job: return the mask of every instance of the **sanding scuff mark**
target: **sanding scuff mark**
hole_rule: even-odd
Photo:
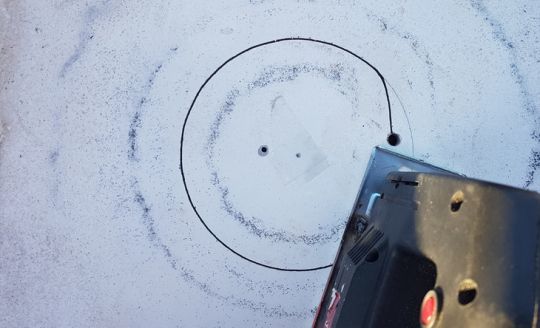
[[[78,42],[73,52],[69,57],[63,64],[59,73],[59,78],[64,78],[71,69],[74,64],[78,61],[85,52],[90,42],[94,37],[94,25],[96,21],[102,14],[106,12],[109,7],[110,0],[102,1],[99,5],[90,5],[85,11],[83,17],[84,17],[82,30],[79,33],[79,37]]]
[[[138,161],[138,142],[137,138],[138,134],[138,130],[142,127],[142,122],[141,120],[144,113],[145,106],[149,101],[149,94],[155,82],[155,80],[165,64],[170,60],[177,51],[179,47],[173,47],[169,49],[168,54],[165,60],[157,64],[154,69],[150,73],[141,91],[142,96],[135,102],[135,110],[130,123],[128,135],[128,142],[129,146],[128,151],[128,159],[131,161]]]
[[[155,218],[152,213],[152,207],[147,202],[140,187],[137,179],[133,177],[131,184],[133,192],[133,202],[139,209],[141,213],[142,224],[146,231],[148,241],[152,246],[160,251],[171,268],[176,271],[183,280],[192,286],[200,290],[210,297],[217,299],[225,304],[229,304],[245,308],[262,313],[268,317],[291,318],[307,318],[313,315],[311,311],[298,312],[289,310],[280,306],[269,306],[263,302],[256,302],[246,299],[223,295],[211,289],[208,283],[198,280],[192,271],[187,268],[183,265],[184,261],[175,257],[170,249],[164,242],[159,235],[157,231]]]

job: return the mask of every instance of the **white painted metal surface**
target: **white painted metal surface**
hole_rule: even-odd
[[[0,119],[2,123],[0,150],[0,327],[302,327],[310,324],[328,274],[328,269],[303,272],[279,271],[251,263],[234,254],[232,250],[258,263],[283,269],[310,269],[331,263],[373,145],[385,145],[389,122],[384,88],[374,69],[345,51],[325,44],[295,40],[273,43],[248,51],[226,64],[207,82],[187,116],[194,98],[205,81],[227,59],[256,44],[282,38],[299,37],[322,40],[347,48],[373,65],[386,77],[395,130],[403,141],[395,150],[471,176],[540,191],[540,62],[540,7],[533,1],[507,3],[472,1],[440,2],[408,1],[396,3],[337,1],[54,1],[0,0]],[[184,134],[182,161],[185,184],[179,167],[182,130]],[[218,242],[202,224],[193,207],[207,226],[231,251]],[[265,157],[258,154],[261,146],[267,146]]]

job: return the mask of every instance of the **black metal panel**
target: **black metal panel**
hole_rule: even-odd
[[[540,194],[510,187],[466,178],[384,150],[376,149],[341,244],[314,326],[321,327],[419,327],[422,300],[428,291],[435,290],[438,297],[438,316],[433,327],[538,327],[539,250]],[[406,166],[408,172],[396,171]],[[367,224],[366,230],[357,228]]]

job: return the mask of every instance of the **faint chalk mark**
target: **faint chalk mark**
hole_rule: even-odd
[[[412,129],[409,118],[408,114],[402,101],[399,95],[391,84],[387,81],[387,83],[390,88],[398,101],[406,119],[407,124],[412,146],[412,157],[416,156],[415,155],[414,141]]]
[[[428,51],[422,45],[416,36],[409,32],[404,32],[399,30],[395,27],[388,24],[385,18],[376,15],[368,12],[366,15],[370,19],[375,20],[379,25],[382,32],[388,32],[392,33],[398,37],[408,42],[410,47],[416,56],[417,57],[426,64],[426,72],[429,85],[431,90],[430,94],[431,104],[432,110],[436,110],[435,88],[434,75],[434,63]]]

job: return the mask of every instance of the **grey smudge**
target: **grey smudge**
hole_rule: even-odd
[[[535,179],[535,175],[540,167],[540,151],[532,151],[531,153],[529,165],[529,170],[527,173],[526,181],[524,187],[527,188],[534,183]]]
[[[49,157],[49,162],[54,165],[54,163],[55,165],[59,156],[59,152],[56,148],[56,150],[50,152]]]
[[[178,47],[169,48],[169,52],[166,60],[156,65],[154,69],[150,73],[145,84],[143,85],[141,94],[142,95],[135,104],[135,111],[131,120],[128,135],[128,142],[129,146],[128,151],[128,159],[132,161],[138,161],[138,146],[137,139],[138,131],[142,125],[141,118],[143,114],[145,104],[148,102],[148,96],[157,76],[161,70],[165,61],[167,63],[178,49]]]
[[[393,34],[402,39],[407,41],[410,47],[418,58],[426,64],[428,82],[430,86],[431,90],[430,96],[431,100],[431,106],[434,111],[436,108],[435,92],[434,71],[434,64],[432,59],[429,53],[425,48],[420,42],[416,36],[409,32],[404,32],[399,30],[395,27],[388,24],[385,18],[376,15],[372,13],[366,13],[367,17],[377,22],[379,25],[382,32],[388,32]],[[413,84],[409,81],[409,85]]]
[[[511,60],[510,65],[511,73],[519,87],[523,106],[528,114],[532,115],[534,129],[531,134],[531,138],[540,144],[540,130],[537,130],[540,125],[540,119],[535,115],[538,113],[535,101],[530,92],[526,81],[518,65],[519,59],[512,41],[510,40],[501,23],[491,15],[488,9],[484,4],[482,0],[471,0],[471,6],[477,13],[492,29],[493,38],[499,42],[504,49],[509,53]],[[525,187],[529,186],[533,183],[536,170],[538,169],[538,151],[532,151],[528,167],[528,171],[525,180]]]
[[[211,132],[206,143],[206,163],[211,172],[211,181],[220,194],[221,207],[236,221],[250,233],[260,238],[265,238],[277,242],[312,245],[331,241],[339,237],[346,220],[342,220],[337,224],[320,228],[325,232],[309,235],[301,235],[293,234],[282,229],[273,229],[265,227],[261,219],[245,215],[233,205],[229,197],[229,188],[221,183],[214,161],[216,141],[219,137],[222,123],[234,110],[237,98],[243,95],[238,88],[234,88],[228,93],[211,126]],[[256,89],[266,87],[274,83],[280,83],[294,80],[303,74],[314,73],[334,82],[342,81],[345,70],[343,64],[339,63],[326,67],[322,67],[307,63],[295,65],[269,66],[263,69],[253,81],[247,83],[246,92],[249,93]]]
[[[70,56],[64,63],[59,73],[59,78],[64,78],[67,73],[76,62],[78,61],[85,51],[87,47],[89,42],[94,38],[93,26],[98,17],[106,10],[110,0],[108,0],[101,3],[100,6],[92,5],[88,7],[84,13],[83,26],[82,30],[79,34],[79,39],[74,51]]]
[[[184,262],[174,256],[169,248],[163,241],[156,230],[155,223],[151,207],[147,202],[143,195],[136,178],[132,178],[133,201],[141,211],[142,223],[147,233],[147,238],[151,245],[160,250],[162,254],[173,270],[175,270],[184,281],[197,288],[207,295],[225,303],[250,309],[255,312],[260,312],[269,317],[292,318],[306,318],[312,315],[310,311],[303,312],[289,311],[280,306],[269,307],[268,305],[262,302],[255,302],[245,299],[229,296],[222,295],[211,289],[208,283],[200,281],[192,271],[182,265]]]
[[[234,219],[250,232],[260,238],[264,238],[269,239],[275,242],[283,242],[295,244],[302,243],[308,245],[314,245],[334,240],[341,235],[346,223],[346,219],[341,220],[338,224],[328,227],[322,227],[321,230],[325,232],[309,235],[299,235],[280,229],[272,229],[265,227],[262,220],[254,217],[247,217],[233,205],[229,198],[229,189],[221,184],[217,172],[212,172],[212,183],[219,191],[221,200],[222,208],[226,211],[228,215]]]

